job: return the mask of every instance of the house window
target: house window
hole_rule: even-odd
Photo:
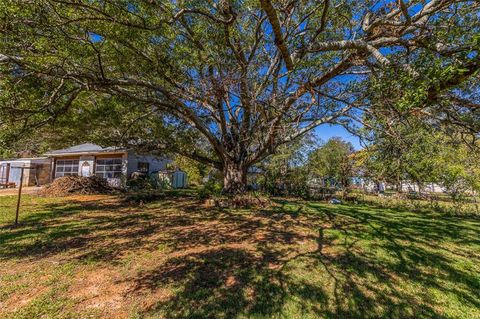
[[[96,171],[95,175],[98,177],[105,178],[105,179],[110,178],[120,178],[122,174],[122,159],[120,158],[105,158],[103,159],[97,159],[96,164]]]
[[[139,172],[148,173],[149,169],[149,163],[147,162],[138,162],[137,167],[137,169]]]
[[[73,175],[78,176],[79,166],[79,160],[57,160],[56,163],[55,178],[66,176],[70,176]]]

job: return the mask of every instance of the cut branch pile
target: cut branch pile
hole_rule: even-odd
[[[268,197],[258,196],[246,193],[248,194],[238,195],[231,197],[226,196],[217,198],[207,199],[205,203],[206,208],[207,207],[233,208],[237,209],[250,208],[255,208],[259,209],[269,207],[273,205],[272,201]]]
[[[90,177],[70,176],[65,176],[56,179],[42,190],[41,194],[45,196],[59,197],[77,194],[87,195],[88,194],[111,194],[115,189],[111,187],[106,180],[95,176]]]

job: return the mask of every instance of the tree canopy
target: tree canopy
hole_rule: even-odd
[[[174,151],[223,171],[225,191],[240,192],[245,190],[247,169],[276,151],[277,147],[296,139],[322,123],[365,124],[364,116],[376,108],[363,83],[371,83],[378,95],[403,96],[394,106],[395,110],[428,114],[429,118],[467,124],[476,119],[473,111],[478,109],[478,70],[480,66],[479,5],[477,1],[434,0],[428,1],[369,1],[331,0],[313,1],[228,0],[210,1],[107,0],[100,1],[81,0],[5,0],[0,5],[0,106],[1,126],[8,138],[58,120],[61,116],[80,117],[98,108],[98,104],[118,103],[112,115],[121,129],[130,133],[112,134],[125,143],[148,146],[157,150],[170,147]],[[385,79],[396,81],[384,89]]]
[[[354,149],[351,143],[345,141],[340,138],[331,138],[324,144],[311,153],[309,157],[309,164],[310,172],[314,175],[325,179],[326,183],[339,184],[344,188],[349,186],[350,180],[353,176],[354,157],[353,159]]]
[[[462,140],[462,132],[452,131],[448,134],[443,131],[427,125],[419,118],[409,118],[404,121],[392,123],[392,130],[388,131],[381,129],[371,133],[373,139],[371,145],[361,153],[363,174],[368,178],[379,181],[385,181],[400,187],[402,182],[407,181],[415,183],[421,188],[431,183],[442,185],[448,192],[454,196],[468,192],[480,190],[480,154],[478,141],[473,145]]]

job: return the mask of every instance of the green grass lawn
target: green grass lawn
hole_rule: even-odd
[[[195,200],[178,198],[161,200],[143,205],[128,204],[113,196],[85,196],[66,199],[49,199],[25,196],[18,228],[13,227],[15,197],[0,197],[0,318],[293,318],[480,318],[480,218],[449,216],[431,211],[415,212],[362,205],[332,205],[323,203],[296,201],[278,201],[268,210],[232,210],[205,208]]]

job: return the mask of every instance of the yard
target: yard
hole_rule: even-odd
[[[264,210],[241,210],[207,209],[194,199],[176,198],[162,200],[141,205],[129,204],[114,196],[78,196],[65,199],[47,199],[28,195],[24,197],[19,227],[13,228],[15,196],[0,197],[0,317],[5,318],[151,318],[480,318],[480,219],[476,217],[455,217],[427,211],[421,213],[362,205],[333,205],[315,202],[279,201],[272,208]]]

